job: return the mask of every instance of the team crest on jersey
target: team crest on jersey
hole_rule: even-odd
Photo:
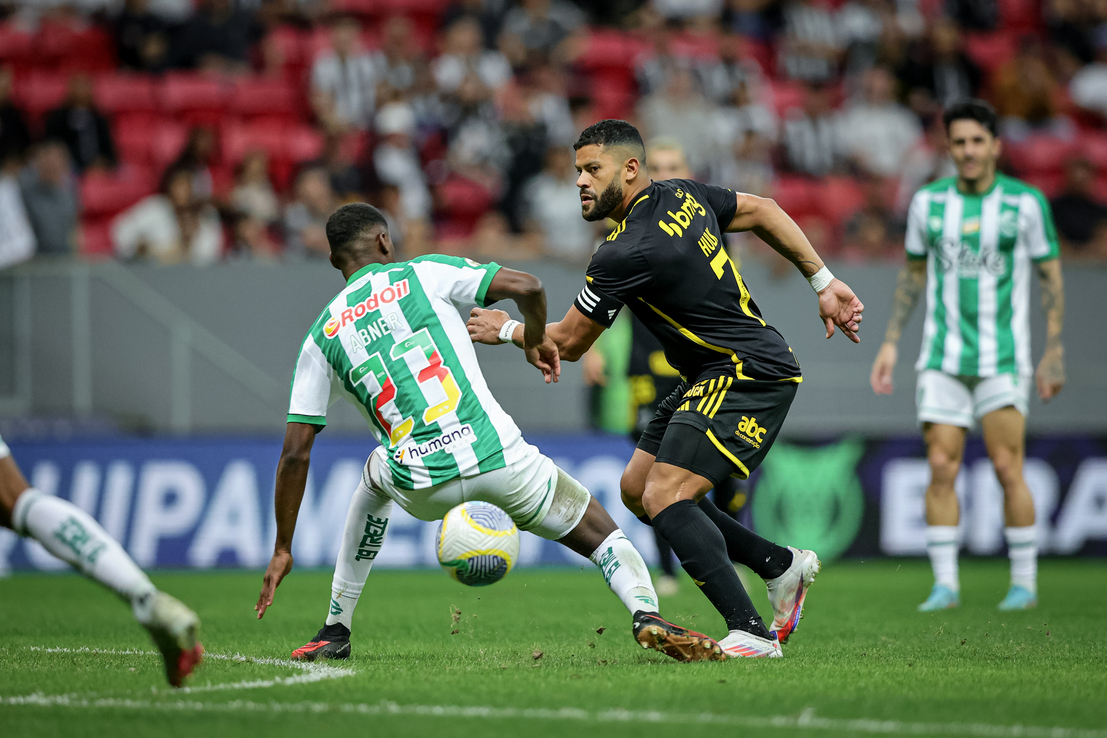
[[[931,232],[941,232],[943,228],[943,219],[938,216],[931,216],[928,220],[928,227]]]
[[[337,318],[332,316],[324,325],[323,331],[326,338],[331,339],[337,335],[340,329],[371,312],[377,310],[384,305],[390,304],[410,294],[409,280],[405,279],[375,292],[364,300],[355,305],[342,310]]]
[[[999,219],[999,231],[1001,235],[1006,238],[1013,238],[1017,236],[1018,232],[1018,212],[1014,210],[1002,210]]]

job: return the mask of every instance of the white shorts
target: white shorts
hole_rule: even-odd
[[[968,429],[973,427],[974,421],[993,411],[1012,405],[1025,417],[1028,413],[1030,378],[1011,374],[1003,374],[986,378],[950,375],[936,370],[925,370],[919,373],[916,398],[919,424],[929,423],[951,425]]]
[[[379,447],[370,454],[363,473],[363,483],[370,489],[381,490],[412,516],[425,521],[441,520],[451,509],[464,502],[481,501],[491,503],[504,510],[520,529],[550,540],[558,540],[576,528],[586,511],[591,495],[535,447],[525,443],[526,451],[521,461],[505,467],[470,477],[462,477],[431,487],[413,490],[398,487],[393,483],[383,447]]]

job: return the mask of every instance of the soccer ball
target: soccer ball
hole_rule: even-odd
[[[471,586],[486,586],[501,580],[512,568],[519,554],[519,532],[511,518],[500,508],[485,502],[466,502],[450,510],[440,524],[436,538],[436,551],[441,566],[458,582]]]

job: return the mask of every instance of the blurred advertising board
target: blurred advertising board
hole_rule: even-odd
[[[118,439],[11,443],[13,453],[32,485],[67,499],[93,514],[144,568],[264,567],[275,537],[272,492],[281,439],[203,438],[171,439]],[[921,441],[916,438],[856,439],[809,445],[777,444],[751,483],[751,501],[739,513],[743,521],[779,542],[816,548],[826,561],[839,556],[920,555],[925,552],[922,496],[929,478]],[[1025,475],[1037,506],[1042,553],[1107,556],[1107,437],[1048,437],[1028,441]],[[327,438],[324,433],[315,444],[308,484],[292,550],[298,567],[331,567],[336,556],[348,504],[373,443],[363,438]],[[620,503],[619,479],[634,447],[618,436],[572,435],[529,439],[594,493],[650,562],[657,558],[651,535]],[[1002,493],[980,440],[970,438],[957,490],[963,504],[962,541],[967,552],[984,555],[1003,553]],[[438,524],[419,522],[397,509],[377,565],[384,567],[435,566],[433,540]],[[0,572],[23,569],[52,570],[65,568],[36,544],[0,528]],[[519,565],[582,565],[585,560],[559,545],[524,534]]]

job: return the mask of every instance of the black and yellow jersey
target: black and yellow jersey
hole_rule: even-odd
[[[593,257],[586,273],[587,283],[574,303],[578,310],[605,327],[609,328],[624,303],[663,345],[667,361],[689,380],[714,371],[741,379],[800,381],[800,368],[786,341],[762,316],[724,246],[722,234],[735,215],[737,198],[733,191],[688,180],[667,180],[652,183],[634,200],[625,219],[612,232]]]

